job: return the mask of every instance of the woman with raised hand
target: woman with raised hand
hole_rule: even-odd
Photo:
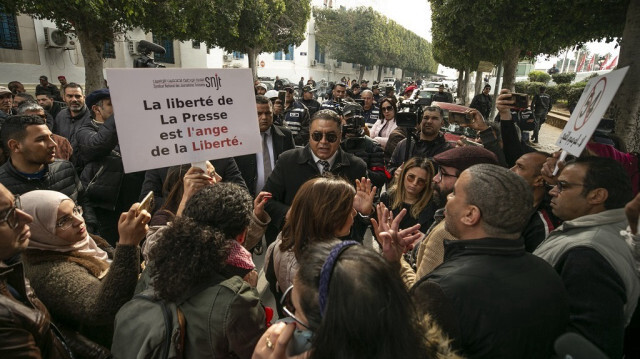
[[[114,251],[103,239],[88,234],[82,214],[82,208],[76,205],[69,197],[56,191],[36,190],[24,194],[20,197],[24,211],[33,217],[31,228],[31,239],[23,257],[25,272],[33,287],[49,310],[55,321],[74,329],[100,344],[110,347],[113,330],[113,321],[119,308],[133,296],[140,269],[140,253],[139,244],[145,235],[150,216],[144,209],[139,214],[135,203],[128,212],[122,214],[118,223],[119,241]]]

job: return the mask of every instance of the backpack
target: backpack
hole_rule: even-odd
[[[183,313],[175,303],[167,302],[157,297],[151,287],[135,296],[120,309],[116,316],[112,352],[113,357],[125,359],[132,358],[143,359],[160,358],[164,359],[175,358],[180,359],[184,357],[184,345],[186,330],[186,323]]]

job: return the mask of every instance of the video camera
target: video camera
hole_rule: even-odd
[[[137,50],[140,54],[139,58],[134,59],[133,68],[165,68],[165,66],[161,64],[156,63],[153,58],[148,56],[153,52],[155,52],[163,55],[166,51],[164,47],[148,41],[144,40],[140,40],[138,43]]]
[[[364,132],[365,121],[362,115],[363,109],[359,104],[355,103],[345,102],[341,110],[342,113],[345,119],[345,122],[342,127],[343,138],[342,143],[343,149],[349,153],[366,152],[366,142]]]
[[[430,105],[430,100],[425,98],[418,98],[420,90],[415,88],[409,98],[404,100],[399,103],[399,110],[396,116],[396,123],[398,127],[415,128],[421,120],[423,111],[421,107]]]
[[[333,111],[335,111],[338,115],[342,116],[343,114],[344,107],[348,104],[344,99],[340,98],[336,99],[334,99],[333,108],[334,106]]]

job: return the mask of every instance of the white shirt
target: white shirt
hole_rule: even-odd
[[[318,168],[320,173],[322,174],[324,169],[322,165],[317,162],[321,160],[321,159],[314,154],[312,150],[311,152],[312,156],[317,167]],[[338,151],[336,151],[330,158],[326,160],[329,164],[329,168],[332,168],[336,158]]]
[[[263,189],[265,184],[267,180],[264,175],[264,158],[262,151],[259,151],[256,155],[257,178],[256,181],[256,195]],[[275,160],[273,150],[273,140],[272,135],[270,129],[265,132],[261,132],[261,135],[265,137],[262,138],[267,141],[267,144],[271,161],[271,169],[273,170],[275,164]]]

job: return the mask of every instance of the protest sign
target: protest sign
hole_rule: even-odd
[[[626,74],[628,67],[626,67],[591,79],[587,84],[569,120],[566,124],[561,134],[556,143],[562,149],[572,155],[577,156],[581,154],[597,127]]]
[[[125,172],[131,172],[254,153],[261,151],[261,139],[257,118],[252,78],[250,69],[106,69],[122,158]]]

